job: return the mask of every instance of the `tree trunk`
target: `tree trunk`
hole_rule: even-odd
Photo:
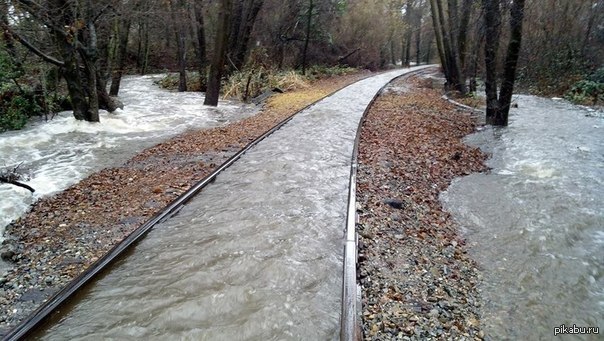
[[[429,64],[431,63],[432,55],[432,41],[431,38],[429,42],[426,46],[425,55],[425,64]]]
[[[488,125],[507,126],[516,73],[516,69],[521,45],[522,35],[522,24],[524,16],[524,12],[525,0],[515,0],[512,4],[510,18],[510,39],[507,50],[505,61],[503,79],[499,97],[497,95],[497,80],[496,73],[497,65],[496,61],[497,51],[497,47],[499,43],[501,18],[499,3],[497,0],[483,0],[483,5],[485,13],[486,40],[485,47],[486,81],[487,113],[486,120]]]
[[[200,91],[205,92],[206,90],[203,85],[207,76],[206,73],[207,59],[205,33],[205,26],[203,14],[203,1],[196,1],[193,6],[194,6],[195,22],[197,40],[196,53],[199,65],[199,71]]]
[[[244,3],[250,0],[239,0],[232,3],[231,18],[227,50],[229,54],[235,53],[238,43],[238,34],[242,25],[244,8]],[[235,65],[234,58],[229,56],[231,63],[228,68],[229,70],[235,68],[239,71],[240,66]]]
[[[145,74],[145,46],[148,45],[148,29],[147,18],[143,17],[138,22],[137,33],[138,31],[137,58],[137,68],[142,76]]]
[[[521,46],[522,36],[522,24],[524,16],[524,12],[525,0],[515,0],[511,6],[510,25],[511,33],[505,60],[503,80],[499,96],[499,111],[495,116],[492,124],[506,126],[508,122],[509,111],[515,82],[517,66]]]
[[[495,117],[500,115],[499,101],[497,95],[497,65],[496,61],[499,42],[501,17],[499,5],[499,0],[483,0],[484,13],[485,17],[485,34],[486,38],[485,45],[485,64],[486,72],[485,86],[486,102],[487,106],[486,111],[486,124],[495,124]]]
[[[145,21],[144,27],[143,42],[142,57],[142,61],[140,71],[141,76],[146,74],[149,62],[150,45],[149,38],[149,24]]]
[[[416,34],[416,64],[419,65],[421,64],[420,55],[421,57],[421,30],[419,26],[418,27]]]
[[[413,0],[408,0],[406,4],[406,9],[405,18],[408,26],[405,32],[405,51],[404,58],[402,61],[405,66],[409,68],[411,57],[411,43],[413,31],[412,22],[412,15],[414,10],[413,5]]]
[[[394,40],[393,34],[392,36],[391,34],[389,42],[390,50],[390,61],[392,65],[396,65],[396,56],[395,52],[396,52]]]
[[[238,31],[233,31],[231,35],[236,37],[232,52],[231,53],[233,62],[235,67],[239,69],[242,69],[245,63],[245,59],[247,52],[250,38],[257,17],[264,2],[264,0],[248,0],[243,4],[240,20],[237,26]]]
[[[131,23],[129,19],[123,19],[119,25],[118,40],[118,44],[117,59],[115,63],[116,67],[113,71],[111,84],[109,96],[118,96],[121,80],[126,64],[127,51],[129,35]]]
[[[449,72],[448,71],[444,49],[442,34],[442,29],[440,25],[440,20],[438,17],[438,11],[436,1],[438,0],[430,0],[431,10],[431,16],[432,18],[435,37],[437,49],[439,56],[440,61],[441,61],[444,73],[446,76]]]
[[[215,39],[214,52],[208,78],[208,87],[204,101],[204,105],[217,106],[219,96],[221,79],[224,66],[229,34],[230,13],[232,5],[232,0],[221,0],[218,21],[218,27]]]
[[[314,7],[314,4],[313,0],[309,0],[309,5],[307,17],[306,34],[303,51],[302,58],[302,74],[304,75],[306,74],[307,62],[307,55],[310,38],[311,33],[312,15]]]
[[[416,45],[416,61],[417,65],[421,65],[421,58],[420,60],[421,52],[421,37],[422,31],[421,26],[422,28],[423,6],[423,0],[419,0],[415,13],[416,25],[416,35],[415,39]]]
[[[447,9],[449,15],[447,20],[444,15],[442,0],[431,0],[431,4],[433,21],[438,22],[434,25],[437,38],[437,45],[439,45],[438,40],[440,39],[442,43],[442,49],[441,60],[447,81],[446,88],[458,91],[464,95],[467,91],[465,86],[456,51],[457,47],[455,43],[456,39],[453,33],[456,17],[456,7],[457,2],[454,0],[448,0],[449,5]]]
[[[458,53],[460,62],[460,66],[462,70],[467,70],[466,66],[467,42],[467,34],[469,23],[470,15],[472,11],[472,5],[475,0],[464,0],[462,7],[462,14],[459,25],[459,32],[457,40],[458,42]]]
[[[88,37],[86,46],[79,49],[79,53],[84,65],[87,86],[86,88],[88,95],[88,115],[85,120],[92,122],[100,122],[99,111],[99,92],[97,80],[97,71],[98,51],[96,27],[93,21],[92,6],[89,0],[88,3],[88,22],[87,26],[88,30]],[[101,90],[106,93],[106,88]]]
[[[175,35],[177,47],[177,57],[179,72],[179,82],[178,91],[181,92],[187,91],[186,64],[186,42],[185,21],[182,15],[185,9],[185,4],[180,0],[175,3],[171,0],[169,2],[171,18],[172,18],[173,31]]]
[[[177,56],[179,68],[179,84],[178,91],[181,92],[187,91],[186,65],[186,46],[185,33],[182,28],[178,28],[176,33],[177,45]]]

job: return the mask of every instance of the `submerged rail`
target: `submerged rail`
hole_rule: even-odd
[[[88,284],[93,278],[101,273],[111,264],[145,236],[155,225],[176,215],[186,203],[196,196],[201,190],[214,180],[223,171],[229,167],[251,148],[282,127],[298,114],[322,100],[333,95],[338,91],[312,103],[286,118],[247,145],[226,161],[210,174],[188,190],[134,231],[81,274],[62,289],[52,296],[41,306],[5,336],[3,340],[18,340],[26,337],[49,318],[53,312],[68,302],[74,295]],[[346,236],[346,243],[344,268],[343,297],[348,299],[342,301],[341,336],[342,340],[350,340],[359,335],[354,329],[356,325],[357,290],[356,281],[356,235],[355,228],[356,220],[354,188],[349,193],[349,201]],[[356,186],[356,177],[352,178],[352,174],[356,175],[357,160],[356,159],[360,130],[357,129],[351,172],[351,187]],[[370,104],[378,97],[376,93]],[[416,70],[403,74],[408,75]],[[352,323],[347,322],[352,318]],[[380,89],[379,94],[385,86]],[[367,113],[367,108],[363,116]],[[352,230],[347,227],[352,226]],[[351,283],[348,278],[352,279]]]
[[[213,182],[220,173],[229,167],[251,148],[282,127],[298,114],[322,100],[335,94],[339,89],[328,95],[315,101],[287,117],[233,155],[210,174],[201,180],[134,231],[81,274],[52,296],[28,317],[4,336],[3,341],[20,340],[30,334],[35,328],[43,323],[56,310],[64,304],[96,276],[101,273],[112,263],[128,250],[158,224],[178,214],[185,204],[197,195],[204,187]],[[358,82],[371,76],[371,74],[358,80],[354,83]]]

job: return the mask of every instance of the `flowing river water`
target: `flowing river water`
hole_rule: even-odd
[[[192,200],[174,217],[156,226],[129,255],[117,263],[81,295],[76,303],[39,337],[43,339],[105,339],[276,340],[325,340],[339,338],[343,246],[351,155],[358,123],[364,110],[374,95],[385,83],[406,71],[396,70],[360,81],[323,100],[295,116],[293,120],[251,149]]]
[[[5,184],[0,184],[0,242],[7,223],[23,214],[33,202],[39,198],[64,189],[95,171],[124,162],[140,151],[188,129],[205,128],[219,126],[250,116],[258,110],[253,106],[243,106],[240,102],[222,101],[217,108],[203,106],[203,94],[190,92],[181,93],[162,90],[153,84],[154,80],[162,78],[163,74],[139,77],[125,77],[121,85],[120,98],[125,104],[125,108],[112,114],[101,112],[101,124],[77,121],[73,117],[70,112],[62,112],[48,122],[42,120],[32,121],[24,130],[0,133],[0,168],[12,168],[20,164],[19,169],[30,175],[31,180],[25,182],[37,191],[33,194],[22,188]]]
[[[486,334],[494,340],[553,340],[555,327],[604,327],[604,120],[602,115],[564,102],[528,96],[517,96],[519,109],[512,109],[509,128],[487,128],[466,138],[468,143],[479,147],[492,155],[488,163],[492,170],[483,174],[475,174],[456,180],[441,198],[447,207],[465,229],[466,236],[472,244],[471,251],[479,263],[484,274],[484,282],[481,289],[484,302],[483,322]],[[601,335],[582,336],[568,335],[561,339],[601,340]]]

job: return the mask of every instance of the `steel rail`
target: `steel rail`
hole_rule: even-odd
[[[1,341],[13,341],[23,339],[50,317],[53,312],[66,303],[71,297],[128,250],[158,224],[176,215],[184,205],[199,193],[204,187],[213,182],[220,173],[229,167],[251,148],[282,127],[301,112],[311,107],[326,98],[330,97],[340,90],[377,74],[370,74],[313,102],[292,114],[252,141],[223,163],[215,170],[173,201],[136,229],[78,276],[71,281],[64,287],[53,295],[43,304],[19,324],[12,329],[3,337]]]
[[[356,182],[358,166],[358,152],[360,141],[362,126],[371,107],[387,87],[394,81],[398,79],[415,75],[420,74],[430,68],[436,67],[434,65],[425,65],[427,66],[417,67],[392,79],[382,87],[376,93],[366,108],[358,124],[351,160],[351,167],[350,174],[346,225],[344,234],[345,238],[343,270],[342,289],[342,307],[340,321],[340,341],[356,341],[362,339],[362,333],[359,319],[361,306],[360,301],[361,289],[357,284],[357,276],[356,272],[358,263],[358,235],[356,231],[356,225],[358,222],[358,216],[356,210]]]
[[[252,141],[227,160],[211,173],[173,201],[136,229],[78,276],[53,295],[43,304],[3,337],[3,341],[21,340],[30,334],[50,317],[52,313],[62,306],[68,303],[69,299],[86,286],[92,279],[98,275],[139,241],[158,224],[174,216],[183,208],[185,204],[197,195],[204,187],[213,182],[220,173],[229,167],[250,149],[293,119],[299,113],[311,107],[324,99],[333,96],[339,89],[313,102],[292,114]],[[357,314],[356,261],[357,256],[355,227],[356,223],[355,197],[358,144],[360,133],[360,128],[369,108],[383,90],[395,79],[413,74],[430,66],[425,66],[420,69],[413,70],[393,78],[376,93],[364,112],[358,127],[353,152],[350,181],[351,187],[354,191],[349,191],[349,204],[347,218],[343,289],[343,297],[354,297],[354,300],[342,301],[341,340],[356,340],[353,336],[358,335],[356,331],[350,334],[351,326],[356,328]],[[370,74],[346,86],[357,83],[376,74]],[[345,303],[349,303],[352,309],[347,309]],[[347,279],[350,277],[353,281],[351,285]]]

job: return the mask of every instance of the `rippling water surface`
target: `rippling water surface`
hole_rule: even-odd
[[[244,108],[238,102],[221,102],[218,108],[203,107],[203,93],[180,93],[161,90],[153,84],[153,79],[161,79],[162,75],[138,77],[125,77],[122,82],[120,98],[125,104],[124,110],[119,109],[113,114],[101,112],[101,124],[76,121],[70,112],[62,112],[49,122],[32,122],[24,130],[0,133],[0,167],[13,167],[22,163],[20,168],[31,176],[31,181],[24,181],[36,190],[34,195],[22,188],[4,184],[0,185],[0,241],[5,225],[25,212],[30,204],[39,198],[64,189],[82,179],[93,172],[125,161],[141,150],[188,129],[201,128],[217,126],[252,115],[256,111],[253,107]]]
[[[528,96],[518,96],[519,109],[512,110],[509,128],[487,128],[469,137],[468,143],[479,147],[493,155],[487,164],[493,169],[489,173],[472,175],[456,180],[442,197],[444,203],[466,230],[468,239],[472,242],[472,250],[485,275],[482,291],[485,302],[483,321],[487,332],[493,339],[526,340],[551,340],[556,326],[604,327],[604,124],[602,115],[562,102]],[[582,339],[599,339],[597,334]]]
[[[178,215],[155,227],[130,255],[114,266],[108,274],[93,285],[58,323],[45,332],[44,339],[115,339],[266,340],[331,340],[339,338],[339,325],[343,244],[351,155],[357,126],[364,109],[381,86],[403,71],[397,70],[353,84],[299,114],[286,125],[253,148],[182,209]]]

